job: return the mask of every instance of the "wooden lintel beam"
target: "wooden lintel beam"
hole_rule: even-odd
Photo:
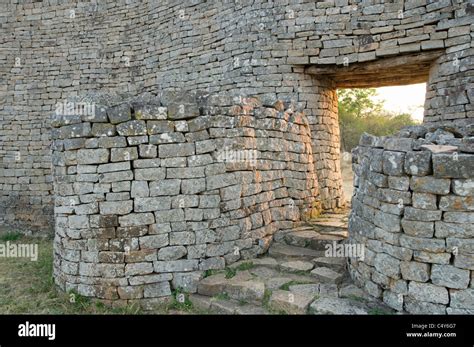
[[[350,63],[348,66],[331,64],[321,64],[308,66],[305,71],[309,74],[316,75],[322,75],[355,73],[372,72],[394,68],[421,65],[429,65],[441,55],[443,51],[435,50],[437,51],[429,51],[413,54],[408,54],[399,56],[382,58],[373,61],[363,62],[358,62]]]

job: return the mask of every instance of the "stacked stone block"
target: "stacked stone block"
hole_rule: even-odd
[[[326,144],[338,140],[337,116],[326,100],[334,94],[335,84],[321,81],[321,76],[308,76],[305,68],[311,65],[334,66],[375,61],[388,57],[439,50],[441,55],[433,65],[430,75],[426,104],[426,122],[470,123],[473,119],[472,100],[472,74],[474,7],[471,1],[381,0],[346,0],[269,2],[265,0],[216,2],[200,0],[191,2],[146,0],[142,1],[115,0],[62,2],[54,0],[4,2],[0,4],[0,74],[2,82],[0,86],[0,218],[10,223],[17,222],[36,230],[44,229],[51,219],[52,190],[49,151],[50,142],[48,119],[56,104],[74,95],[91,90],[108,90],[137,94],[168,89],[205,90],[211,92],[228,92],[294,101],[302,105],[310,123],[319,133],[313,141],[313,150],[329,150],[317,154],[319,158],[317,170],[321,183],[324,207],[330,209],[342,205],[342,192],[338,169],[338,143]]]
[[[56,114],[52,117],[53,135],[53,179],[55,194],[55,258],[54,271],[56,283],[64,290],[75,290],[80,294],[112,301],[141,300],[151,303],[171,293],[172,288],[192,292],[196,291],[196,284],[206,270],[220,269],[240,259],[252,258],[266,251],[275,232],[281,228],[288,228],[319,207],[317,178],[314,169],[310,129],[306,116],[292,105],[278,101],[269,106],[254,98],[233,98],[227,95],[212,95],[161,93],[108,103],[102,98],[88,99],[96,104],[94,115],[68,115]]]
[[[473,127],[453,127],[441,128],[422,126],[404,128],[396,137],[377,137],[365,134],[354,152],[355,191],[352,201],[352,209],[349,225],[351,241],[365,246],[365,257],[361,259],[350,259],[349,268],[353,279],[373,296],[381,299],[396,310],[419,314],[474,314],[474,204],[474,166]]]

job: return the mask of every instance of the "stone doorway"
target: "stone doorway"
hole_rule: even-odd
[[[304,73],[310,75],[318,89],[318,100],[316,114],[313,129],[313,151],[315,158],[323,210],[333,211],[348,205],[349,200],[344,192],[344,182],[341,164],[340,142],[337,101],[337,89],[346,88],[375,88],[391,86],[401,86],[427,82],[427,94],[425,102],[425,111],[427,107],[427,102],[430,90],[430,76],[436,75],[436,60],[443,55],[443,51],[437,50],[413,54],[408,54],[382,58],[376,61],[351,63],[344,61],[334,65],[310,65],[305,68]]]

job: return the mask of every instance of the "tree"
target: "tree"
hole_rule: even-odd
[[[392,114],[383,109],[383,102],[377,101],[373,98],[377,93],[375,88],[369,89],[342,89],[338,90],[339,119],[340,126],[341,150],[346,151],[350,151],[357,146],[360,138],[364,131],[377,136],[391,135],[405,126],[417,124],[409,114]]]

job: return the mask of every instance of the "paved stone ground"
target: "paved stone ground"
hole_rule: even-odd
[[[347,237],[347,225],[348,211],[336,214],[327,214],[293,229],[281,231],[275,235],[274,242],[266,255],[258,259],[239,261],[223,271],[211,272],[198,284],[198,294],[191,295],[190,299],[194,306],[214,313],[225,314],[391,314],[395,312],[384,304],[357,287],[352,283],[346,268],[346,257],[325,257],[326,245],[341,244]]]

